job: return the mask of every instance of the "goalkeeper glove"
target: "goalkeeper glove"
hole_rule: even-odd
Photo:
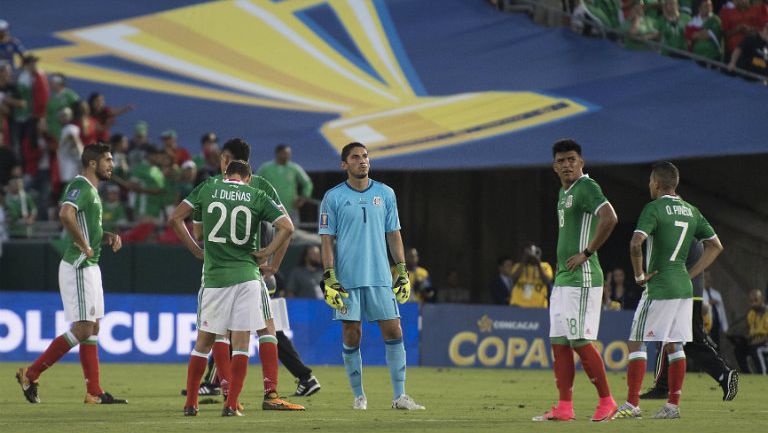
[[[323,277],[323,283],[325,296],[324,298],[326,303],[331,307],[335,309],[340,309],[344,307],[343,299],[349,296],[347,292],[336,279],[334,268],[330,268],[325,270]]]
[[[394,281],[392,289],[395,294],[397,301],[401,304],[405,303],[409,299],[411,290],[411,285],[405,263],[401,262],[396,265],[398,275],[395,281]]]

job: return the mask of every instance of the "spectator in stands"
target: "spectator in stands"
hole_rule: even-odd
[[[10,235],[13,237],[27,237],[31,232],[31,228],[37,217],[37,207],[32,196],[25,191],[23,180],[17,177],[10,180],[7,189],[7,194],[5,198],[5,206]]]
[[[106,198],[103,203],[102,222],[103,230],[114,233],[119,232],[120,227],[124,226],[128,223],[127,213],[123,204],[120,199],[120,187],[117,185],[109,182],[106,186]]]
[[[60,73],[54,73],[49,76],[49,81],[51,93],[46,108],[47,132],[49,136],[58,142],[61,136],[61,130],[63,126],[59,119],[60,113],[63,108],[71,108],[74,103],[80,99],[79,95],[74,91],[67,87],[66,79],[64,75]]]
[[[21,98],[26,102],[23,106],[14,108],[15,128],[17,136],[16,140],[21,146],[25,173],[34,176],[41,170],[47,170],[47,148],[44,143],[37,140],[46,129],[45,115],[49,92],[48,82],[45,74],[38,66],[39,58],[33,54],[28,54],[23,59],[22,68],[17,78],[16,84]]]
[[[8,63],[14,72],[16,68],[15,58],[18,57],[22,60],[26,51],[22,43],[18,39],[11,36],[10,31],[10,26],[8,22],[0,19],[0,63],[4,62]]]
[[[550,291],[552,286],[553,272],[552,268],[548,263],[541,260],[541,248],[531,242],[523,248],[520,261],[514,264],[511,270],[511,288],[510,305],[529,308],[547,308]]]
[[[629,310],[634,310],[639,302],[641,291],[627,284],[624,270],[620,268],[615,269],[605,274],[604,297],[604,306],[611,310],[618,310],[622,309]]]
[[[738,47],[746,36],[756,33],[756,27],[754,22],[753,15],[749,0],[733,0],[733,2],[729,2],[721,9],[719,14],[725,39],[725,48],[724,57],[726,61],[729,61],[733,51]]]
[[[151,149],[146,152],[145,159],[135,166],[131,168],[131,179],[127,184],[121,185],[137,193],[132,207],[135,220],[142,223],[148,222],[158,224],[163,221],[163,215],[165,200],[165,178],[160,168],[161,162],[164,152],[156,149]]]
[[[130,141],[129,150],[129,154],[134,151],[138,151],[144,153],[150,148],[154,148],[156,146],[149,142],[148,135],[148,131],[149,126],[147,122],[143,121],[140,121],[135,124],[134,129],[134,133],[133,137]]]
[[[462,284],[459,272],[456,269],[452,269],[447,272],[445,279],[445,284],[437,290],[438,303],[470,303],[470,291]]]
[[[285,292],[285,298],[295,297],[300,298],[323,299],[323,293],[320,284],[322,280],[323,273],[321,256],[319,247],[316,245],[307,245],[302,251],[300,257],[298,266],[294,267],[289,275]]]
[[[745,37],[740,46],[735,49],[728,65],[729,70],[733,70],[737,67],[744,70],[760,75],[768,77],[768,19],[762,26],[757,34]]]
[[[710,305],[710,314],[712,322],[712,326],[709,332],[711,338],[719,349],[721,342],[721,333],[728,333],[729,325],[724,305],[723,297],[719,291],[712,287],[712,279],[709,271],[705,271],[704,276],[704,280],[705,288],[703,292],[702,301],[703,305]]]
[[[750,309],[747,315],[747,321],[749,329],[749,342],[750,354],[757,372],[764,375],[768,374],[768,310],[765,305],[763,292],[759,289],[755,289],[750,292]]]
[[[18,134],[17,130],[20,126],[16,125],[14,119],[15,111],[26,107],[26,102],[23,98],[13,78],[13,73],[11,65],[6,62],[0,62],[0,132],[4,132],[4,139],[0,144],[6,143],[13,149],[16,154],[20,154],[20,144],[18,140]]]
[[[502,256],[497,262],[498,275],[494,280],[491,287],[492,300],[494,304],[501,305],[509,305],[511,294],[512,282],[511,278],[512,268],[514,264],[511,258],[507,256]]]
[[[768,22],[768,0],[753,0],[751,10],[753,21],[753,26],[758,29],[761,28],[764,23]]]
[[[673,48],[682,51],[687,51],[687,42],[685,38],[685,29],[692,16],[688,14],[680,12],[678,0],[664,0],[663,5],[663,15],[658,21],[658,27],[660,34],[660,41],[664,47]],[[674,53],[664,48],[662,48],[660,53],[674,57],[682,57],[682,55]]]
[[[3,190],[4,189],[0,188],[0,257],[2,257],[2,251],[3,243],[8,240],[8,235],[6,214],[5,207],[5,200]]]
[[[117,133],[111,136],[109,141],[113,157],[114,165],[113,174],[122,177],[128,176],[130,170],[130,166],[128,160],[129,141],[126,135]]]
[[[220,167],[220,152],[218,144],[218,140],[216,134],[212,132],[206,132],[201,138],[201,154],[194,157],[194,161],[197,167],[198,178],[196,184],[206,179],[219,173]]]
[[[176,131],[172,129],[169,129],[162,132],[160,136],[164,149],[165,153],[171,157],[175,165],[180,166],[186,161],[190,160],[191,158],[189,151],[183,147],[179,147],[177,140],[177,135]]]
[[[84,147],[80,137],[80,128],[73,121],[73,114],[70,108],[65,106],[60,110],[57,123],[64,126],[60,130],[60,135],[58,139],[58,144],[57,156],[59,168],[59,179],[64,186],[71,181],[80,173],[80,169],[82,165],[81,158]]]
[[[642,0],[632,0],[632,6],[626,19],[621,26],[622,31],[625,35],[624,42],[625,47],[629,49],[642,50],[651,48],[643,41],[655,41],[659,39],[659,32],[656,27],[654,20],[646,16],[644,11],[645,7]]]
[[[97,135],[97,139],[102,142],[107,142],[110,137],[110,129],[114,124],[118,116],[130,111],[135,107],[131,103],[114,109],[106,105],[106,100],[103,94],[96,92],[92,92],[88,98],[88,102],[92,117],[94,118]]]
[[[19,162],[16,154],[9,145],[3,143],[3,138],[4,134],[0,131],[0,192],[2,192],[4,188],[13,176],[13,170],[18,167]],[[20,176],[20,173],[15,174]]]
[[[581,2],[574,10],[574,16],[577,20],[584,19],[586,24],[594,24],[599,28],[616,29],[620,28],[622,19],[622,13],[617,1],[613,0],[581,0]],[[585,31],[588,29],[585,26]]]
[[[166,153],[159,156],[159,167],[164,177],[165,183],[163,198],[164,215],[170,215],[181,200],[183,198],[178,195],[178,180],[180,176],[180,167],[175,162],[172,156]]]
[[[685,30],[685,35],[688,45],[689,51],[695,54],[712,60],[719,61],[722,59],[722,32],[720,18],[714,14],[711,0],[701,0],[698,5],[697,13],[688,23]]]
[[[183,199],[189,195],[197,184],[196,182],[197,176],[197,166],[193,160],[188,160],[181,165],[179,177],[176,183],[176,187],[179,199]]]
[[[275,149],[275,159],[262,165],[257,171],[257,175],[264,177],[274,187],[288,214],[296,225],[299,221],[299,210],[312,195],[313,187],[312,181],[301,166],[291,161],[292,154],[290,146],[286,144],[279,144]]]
[[[411,284],[412,292],[408,302],[426,302],[430,303],[436,301],[436,293],[433,287],[429,273],[424,267],[419,266],[419,255],[416,248],[405,248],[405,262]],[[397,268],[393,265],[391,272],[393,276],[393,280],[397,278],[398,273]]]
[[[91,116],[90,106],[87,101],[81,100],[75,103],[72,108],[73,108],[74,121],[80,127],[81,140],[84,145],[97,144],[99,139],[99,134],[96,126],[97,120]]]

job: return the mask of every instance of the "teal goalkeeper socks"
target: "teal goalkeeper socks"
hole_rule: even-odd
[[[386,363],[389,369],[394,395],[393,399],[397,399],[401,395],[405,393],[406,365],[406,355],[402,338],[385,341],[386,353]]]
[[[364,395],[362,383],[362,359],[359,347],[351,347],[343,344],[343,358],[346,372],[355,397],[359,397]]]

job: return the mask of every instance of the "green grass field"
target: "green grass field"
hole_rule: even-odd
[[[221,404],[203,404],[197,418],[182,417],[183,397],[179,396],[186,377],[186,365],[145,364],[141,365],[102,364],[102,386],[116,396],[130,399],[127,406],[87,406],[82,403],[84,388],[79,364],[65,363],[53,367],[42,376],[40,392],[42,403],[35,405],[27,403],[14,379],[14,373],[21,363],[0,363],[0,433],[63,432],[232,432],[255,431],[280,433],[285,432],[452,432],[456,431],[489,432],[523,431],[527,433],[564,431],[647,432],[746,432],[765,431],[768,412],[764,400],[768,378],[760,376],[743,376],[738,397],[730,403],[721,402],[721,390],[707,375],[692,373],[686,376],[680,420],[631,420],[596,424],[589,421],[596,403],[596,394],[583,373],[578,370],[574,393],[577,421],[563,423],[534,423],[531,418],[549,408],[556,398],[552,373],[547,371],[419,368],[409,368],[407,392],[427,407],[426,411],[412,412],[396,411],[390,408],[391,398],[388,370],[378,367],[366,367],[363,378],[370,409],[364,412],[351,410],[352,397],[342,367],[316,367],[315,372],[323,389],[313,397],[290,399],[306,406],[308,411],[299,413],[267,412],[260,410],[261,386],[260,366],[252,363],[241,399],[247,409],[242,418],[220,418]],[[612,373],[610,377],[612,389],[619,404],[624,400],[626,390],[624,374]],[[280,392],[289,396],[295,389],[293,378],[282,368]],[[653,415],[662,401],[645,401],[642,406],[646,417]]]

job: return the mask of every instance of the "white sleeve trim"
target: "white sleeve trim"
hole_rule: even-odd
[[[283,218],[288,218],[288,215],[287,215],[284,213],[282,214],[270,223],[273,225],[279,220]]]
[[[608,204],[610,205],[609,201],[607,200],[602,203],[594,210],[593,214],[594,214],[596,217],[599,211],[604,205]]]
[[[717,234],[714,235],[708,238],[702,239],[700,240],[702,241],[706,241],[711,240],[719,237],[718,236]]]
[[[634,232],[635,233],[639,233],[643,235],[647,238],[650,236],[645,232],[644,231],[639,229],[635,229]]]
[[[190,207],[194,208],[194,206],[189,200],[185,199],[183,199],[182,202],[187,203]]]
[[[200,221],[193,220],[193,222],[192,220],[193,224],[204,224],[202,223],[204,222]]]
[[[68,201],[64,201],[63,203],[62,201],[62,206],[65,205],[69,205],[73,207],[77,210],[79,211],[79,209],[78,205],[73,202]]]

